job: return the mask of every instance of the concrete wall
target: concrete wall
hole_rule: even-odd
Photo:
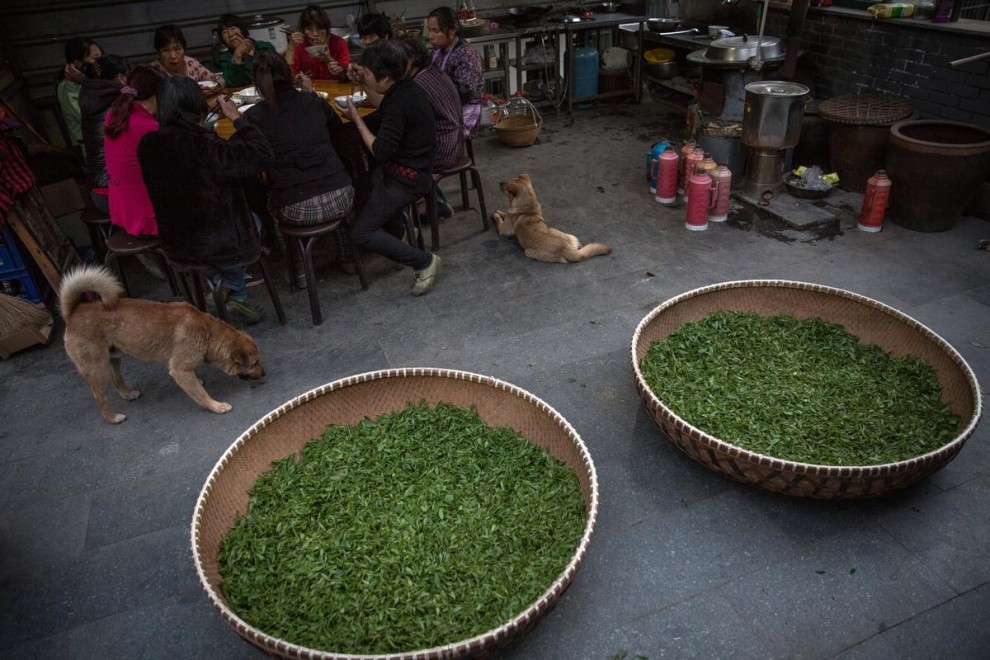
[[[834,95],[873,92],[909,97],[922,118],[941,118],[990,126],[990,59],[957,67],[949,67],[950,61],[990,50],[990,25],[970,21],[939,26],[924,20],[910,19],[891,21],[869,19],[864,13],[832,8],[827,10],[810,9],[802,35],[802,45],[805,51],[798,68],[813,84],[816,98],[826,98]],[[780,35],[784,34],[787,17],[785,10],[775,10],[768,19],[767,33]]]

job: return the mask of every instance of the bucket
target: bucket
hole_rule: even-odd
[[[703,133],[698,138],[698,142],[703,150],[711,154],[716,163],[726,165],[732,173],[733,182],[741,182],[746,168],[747,148],[741,141],[739,137],[728,137],[710,136]]]
[[[806,86],[786,81],[762,81],[745,85],[745,96],[742,141],[746,146],[782,149],[791,148],[797,145],[800,139],[804,104],[808,100],[809,90]]]
[[[288,46],[287,34],[281,28],[286,27],[285,21],[279,17],[262,15],[253,15],[248,21],[249,37],[253,40],[259,40],[266,41],[274,46],[278,53],[284,53]]]
[[[980,187],[990,172],[990,129],[973,124],[939,120],[905,120],[890,126],[890,136],[886,152],[886,169],[891,180],[890,217],[892,221],[908,229],[923,232],[936,232],[951,229],[964,211],[980,191]]]

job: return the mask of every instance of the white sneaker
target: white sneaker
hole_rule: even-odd
[[[421,270],[415,271],[415,280],[412,292],[413,296],[420,296],[426,294],[432,287],[435,281],[441,262],[440,256],[432,253],[432,259],[430,265]]]

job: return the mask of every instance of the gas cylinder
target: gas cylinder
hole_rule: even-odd
[[[727,220],[732,179],[732,174],[728,167],[724,165],[718,165],[715,169],[708,173],[713,183],[714,190],[713,195],[713,204],[708,216],[708,220],[714,222],[723,222]]]
[[[599,53],[596,47],[592,44],[590,30],[585,36],[584,45],[574,48],[572,60],[573,80],[571,85],[573,97],[578,98],[598,95],[599,70],[600,66]]]
[[[688,201],[690,193],[690,187],[688,183],[693,173],[704,157],[703,149],[699,147],[695,147],[691,153],[687,155],[684,165],[685,178],[684,183],[683,197],[685,201]]]
[[[677,176],[680,159],[678,152],[669,146],[660,155],[659,162],[658,175],[656,187],[656,202],[664,204],[673,204],[677,198]]]
[[[650,150],[646,155],[647,177],[651,193],[656,193],[657,170],[660,156],[669,145],[669,141],[665,140],[654,143]]]
[[[867,180],[867,187],[865,191],[858,224],[860,230],[870,232],[880,232],[883,227],[883,221],[891,189],[891,182],[885,170],[879,170]]]
[[[685,169],[687,161],[687,157],[692,153],[697,145],[696,140],[688,140],[682,146],[680,150],[680,157],[677,184],[677,193],[683,195],[684,193],[686,180],[690,175]]]
[[[687,197],[686,228],[692,231],[702,231],[708,228],[707,212],[712,199],[713,188],[711,179],[702,167],[695,167],[694,173],[689,179],[687,184],[689,193]]]

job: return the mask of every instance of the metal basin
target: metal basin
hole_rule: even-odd
[[[700,64],[720,66],[737,66],[747,64],[749,60],[757,55],[757,45],[758,37],[754,35],[744,35],[715,39],[706,49],[692,52],[688,56],[689,61]],[[759,48],[761,58],[766,62],[773,62],[783,60],[785,53],[785,48],[781,38],[770,36],[764,36]]]

